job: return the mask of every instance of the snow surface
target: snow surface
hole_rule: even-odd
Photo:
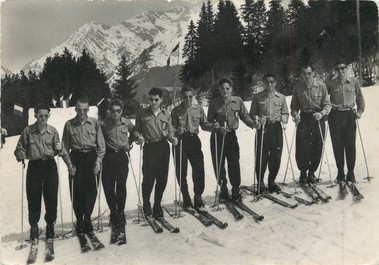
[[[359,139],[357,136],[357,152],[356,175],[359,182],[358,186],[365,197],[361,202],[354,202],[350,194],[342,201],[338,196],[338,188],[328,188],[322,183],[320,187],[334,198],[328,203],[322,203],[310,206],[299,205],[296,209],[284,208],[267,200],[252,202],[253,196],[246,196],[244,201],[257,212],[265,216],[263,221],[256,223],[246,215],[244,219],[236,221],[226,209],[212,214],[230,224],[224,231],[213,225],[207,228],[187,213],[182,218],[176,219],[171,218],[166,214],[168,221],[182,230],[179,234],[171,234],[165,230],[160,234],[155,234],[150,227],[132,223],[136,216],[137,196],[132,172],[130,171],[127,184],[128,196],[126,205],[127,225],[126,229],[128,244],[121,246],[109,244],[110,230],[97,234],[101,241],[105,243],[105,250],[81,254],[77,238],[55,241],[55,259],[49,264],[233,264],[379,264],[379,205],[378,166],[375,162],[379,145],[377,138],[379,128],[376,104],[379,97],[379,87],[363,88],[367,108],[359,123],[366,150],[371,176],[375,177],[370,183],[362,179],[367,175]],[[13,154],[18,137],[10,137],[0,152],[1,200],[1,258],[2,264],[25,264],[29,249],[15,250],[21,235],[21,165],[15,161]],[[253,181],[253,158],[252,154],[254,133],[241,122],[237,133],[240,145],[242,185],[250,185]],[[209,144],[210,134],[201,131],[200,136],[202,141],[205,160],[206,182],[204,197],[208,208],[213,204],[216,182],[212,168]],[[59,159],[64,230],[68,231],[71,227],[71,215],[67,171],[63,161]],[[173,164],[171,159],[170,164],[169,181],[163,199],[163,204],[171,210],[175,192]],[[57,127],[61,136],[64,122],[72,116],[72,109],[58,111],[53,111],[49,123]],[[336,169],[329,136],[326,149],[333,180],[336,173]],[[138,181],[139,150],[136,146],[131,152],[133,167]],[[278,183],[283,181],[288,152],[284,149],[281,168],[277,179]],[[24,192],[24,238],[29,237],[26,196]],[[284,190],[294,192],[291,170],[288,170],[286,182],[290,185]],[[329,179],[328,166],[324,161],[321,176],[325,183]],[[41,241],[37,264],[43,264],[44,243]],[[291,121],[286,132],[290,143],[294,130],[294,125]],[[61,232],[61,215],[59,208],[56,229],[57,234]],[[101,197],[101,212],[108,209],[102,192]],[[41,216],[40,226],[45,230],[44,209]],[[106,212],[103,218],[104,225],[108,225],[109,211]],[[97,215],[98,205],[95,206],[93,217]],[[189,186],[192,191],[192,182],[189,176]],[[308,198],[302,192],[298,196]],[[295,167],[295,178],[299,173]],[[245,104],[249,108],[250,102]]]

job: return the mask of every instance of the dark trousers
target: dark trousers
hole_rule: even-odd
[[[76,174],[73,179],[73,206],[75,214],[77,221],[77,225],[76,229],[78,233],[94,231],[91,220],[91,216],[96,201],[97,195],[97,190],[96,181],[95,177],[99,182],[99,175],[95,176],[93,172],[94,165],[96,161],[97,155],[95,151],[84,153],[73,151],[70,154],[70,158],[72,163],[76,168]],[[70,192],[72,192],[72,183],[70,180]]]
[[[348,172],[353,173],[355,165],[356,155],[356,126],[355,115],[353,111],[344,111],[332,110],[329,116],[329,122],[331,138],[335,160],[339,172],[344,172],[344,157],[346,154],[346,160]]]
[[[318,121],[315,120],[311,113],[301,113],[301,120],[297,127],[296,140],[296,147],[295,156],[298,167],[300,171],[305,172],[309,170],[311,172],[315,172],[319,165],[321,157],[323,144]],[[321,118],[320,123],[323,138],[325,135],[325,121]]]
[[[175,146],[176,168],[176,173],[177,179],[180,185],[180,170],[181,172],[181,191],[183,195],[183,200],[188,200],[189,202],[190,198],[188,190],[187,177],[188,161],[190,162],[192,169],[192,178],[194,185],[194,194],[201,196],[204,190],[204,160],[203,153],[201,149],[201,141],[197,135],[183,135],[181,140],[180,139],[179,144]],[[180,141],[182,142],[182,147],[181,158],[182,158],[181,169],[180,167]]]
[[[127,195],[126,184],[128,173],[128,162],[129,162],[127,154],[123,151],[116,152],[111,149],[107,149],[103,160],[102,179],[103,187],[107,203],[111,213],[124,212],[126,197]]]
[[[54,225],[57,217],[57,203],[58,179],[58,175],[56,163],[54,159],[50,159],[44,160],[41,159],[37,160],[33,160],[29,161],[28,166],[26,180],[26,190],[28,203],[29,223],[32,226],[38,225],[41,212],[41,199],[43,194],[46,212],[44,218],[47,224],[50,225]]]
[[[143,161],[142,170],[143,176],[142,189],[142,193],[143,201],[144,205],[150,205],[150,197],[155,181],[155,191],[154,204],[158,206],[161,204],[162,197],[167,184],[170,150],[169,145],[166,139],[164,139],[157,142],[147,143],[143,146]]]
[[[277,175],[280,167],[283,145],[283,137],[281,124],[278,122],[273,124],[265,124],[265,130],[263,136],[263,147],[262,144],[262,129],[257,131],[256,159],[256,172],[258,183],[263,183],[264,176],[268,163],[269,172],[268,181],[271,182],[275,181]],[[262,147],[262,159],[261,156],[261,145]]]
[[[218,133],[212,133],[210,143],[212,159],[214,169],[216,177],[218,169],[216,167],[216,160],[218,166],[220,169],[219,184],[225,186],[227,185],[225,165],[225,158],[227,159],[229,179],[233,189],[238,189],[241,183],[240,168],[239,157],[240,159],[239,147],[235,131],[231,131],[225,135],[224,146],[222,156],[221,155],[222,147],[223,135]],[[217,135],[217,156],[216,151],[215,138]],[[221,160],[221,166],[219,165]]]

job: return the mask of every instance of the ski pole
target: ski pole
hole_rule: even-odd
[[[16,250],[24,249],[23,248],[27,247],[27,244],[24,244],[23,224],[23,210],[24,192],[24,187],[25,169],[25,163],[23,159],[22,161],[22,180],[21,197],[21,239],[20,246],[19,244],[16,248]]]
[[[73,203],[74,199],[74,176],[70,176],[71,188],[71,218],[72,226],[72,230],[73,232],[75,228],[74,225],[74,221],[73,217],[74,207],[74,201]]]
[[[95,180],[98,193],[98,226],[97,228],[98,232],[103,232],[103,227],[101,215],[100,197],[101,189],[101,171],[96,175],[95,176]]]
[[[62,240],[64,237],[63,220],[63,215],[62,198],[61,189],[60,174],[59,169],[60,171],[59,155],[57,158],[57,165],[58,181],[58,186],[59,198],[60,210],[61,220],[61,224]]]
[[[356,119],[356,122],[359,134],[361,144],[364,157],[365,164],[367,173],[367,177],[363,179],[367,179],[370,183],[370,179],[374,177],[372,177],[370,176],[369,171],[368,164],[365,151],[363,142],[362,138],[359,124],[358,119]]]
[[[325,146],[326,138],[326,134],[325,136],[325,140],[322,132],[322,130],[321,125],[319,119],[318,121],[318,125],[321,138],[321,139],[323,143],[323,150],[325,157],[328,167],[329,174],[330,180],[331,182],[331,172],[329,163],[327,153],[325,151]],[[320,164],[319,176],[319,180],[320,178],[322,164]],[[328,129],[328,126],[327,127]]]
[[[294,171],[291,157],[294,140],[295,136],[295,132],[297,128],[297,125],[295,125],[295,130],[292,136],[290,147],[289,149],[288,146],[288,139],[286,134],[286,130],[283,129],[284,134],[287,148],[289,155],[287,161],[284,178],[282,185],[285,185],[286,178],[289,165],[291,162],[291,166],[293,178],[294,180]],[[295,184],[295,193],[296,191],[296,182]]]
[[[257,195],[259,196],[261,192],[261,184],[262,178],[261,180],[262,168],[262,163],[263,149],[263,145],[265,129],[265,125],[263,124],[261,128],[262,132],[261,137],[260,154],[259,171],[258,182],[258,191]]]
[[[139,167],[138,178],[138,182],[137,193],[140,194],[141,186],[141,180],[142,162],[142,145],[140,145],[139,160]],[[140,216],[140,212],[138,209],[137,214],[137,219],[133,220],[133,222],[138,223],[141,221]],[[139,210],[141,206],[139,200],[138,203],[138,208]]]
[[[292,137],[291,144],[291,145],[289,148],[288,141],[286,131],[283,127],[284,138],[285,138],[286,145],[288,152],[288,156],[289,156],[286,168],[284,179],[283,183],[285,183],[286,176],[288,167],[288,163],[289,161],[292,172],[292,177],[294,181],[295,189],[295,194],[297,193],[297,189],[296,185],[294,171],[291,156],[292,147],[293,143],[294,137]]]
[[[182,151],[183,153],[182,146],[182,139],[180,139],[179,142],[179,175],[179,192],[178,196],[179,200],[178,206],[179,204],[178,211],[178,219],[181,215],[181,206],[180,208],[181,200],[181,196],[182,178]],[[175,145],[174,148],[175,150]]]
[[[257,186],[256,185],[256,168],[257,152],[257,146],[258,134],[258,130],[256,130],[255,135],[254,147],[253,162],[253,187],[255,190]]]
[[[214,145],[215,143],[215,165],[216,183],[215,200],[214,205],[212,206],[216,207],[217,205],[217,201],[219,197],[218,183],[219,183],[218,165],[218,150],[217,145],[218,139],[217,132],[215,132]]]
[[[174,215],[172,216],[177,216],[178,214],[178,208],[179,206],[177,204],[178,200],[177,189],[177,175],[176,177],[177,172],[176,171],[177,171],[176,150],[175,146],[173,146],[173,159],[175,171],[174,177],[174,191],[175,189],[174,196]]]
[[[216,160],[216,175],[217,179],[216,188],[216,193],[214,206],[217,207],[216,210],[219,210],[219,190],[220,175],[222,162],[224,149],[225,139],[225,135],[223,135],[222,139],[221,148],[220,157],[218,157],[218,150],[217,146],[218,144],[217,133],[215,133],[215,142]]]
[[[141,197],[140,199],[141,194],[140,189],[139,190],[138,186],[134,170],[133,166],[131,161],[129,152],[126,152],[129,162],[129,163],[132,173],[135,184],[136,190],[137,190],[138,202],[139,205],[143,205],[141,203]],[[143,207],[141,207],[138,209],[142,211],[142,212],[145,224],[146,226],[147,224]],[[140,150],[142,150],[142,143],[141,146]]]
[[[138,180],[138,192],[141,196],[142,177],[141,177],[142,175],[142,154],[143,146],[141,143],[140,147],[139,160],[139,171],[138,175],[139,173]],[[138,203],[140,203],[139,207],[141,208],[142,206],[141,202]],[[140,211],[138,211],[138,219],[139,217]]]

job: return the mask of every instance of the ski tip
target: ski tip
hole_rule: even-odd
[[[236,220],[240,220],[244,218],[244,214],[243,216],[242,214],[235,217]]]
[[[172,233],[179,233],[180,231],[181,230],[177,227],[170,232]]]
[[[228,227],[228,223],[227,222],[223,223],[220,227],[222,229],[224,229]]]
[[[52,256],[46,256],[44,260],[46,261],[44,262],[49,262],[53,260],[54,258],[53,254]]]

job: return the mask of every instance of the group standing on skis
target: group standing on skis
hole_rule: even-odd
[[[26,188],[28,203],[28,218],[30,226],[30,240],[38,241],[40,233],[38,226],[41,210],[41,196],[45,202],[46,239],[51,245],[55,235],[54,228],[57,216],[58,171],[54,156],[60,155],[68,167],[71,199],[76,218],[76,232],[83,252],[90,250],[86,235],[96,250],[105,247],[94,234],[91,217],[99,190],[102,182],[107,203],[110,210],[111,238],[110,243],[125,244],[125,205],[127,194],[126,188],[130,159],[129,152],[135,142],[141,149],[143,182],[141,189],[142,203],[141,211],[145,217],[163,218],[161,201],[167,184],[171,142],[176,175],[183,198],[182,207],[206,211],[202,197],[205,184],[204,157],[198,128],[211,133],[210,145],[213,167],[217,182],[216,198],[222,203],[231,201],[241,206],[242,200],[241,191],[240,150],[236,133],[241,119],[249,128],[257,130],[255,141],[255,172],[257,183],[255,190],[256,194],[278,192],[282,190],[275,182],[280,167],[283,148],[283,134],[291,114],[296,127],[295,159],[300,173],[299,181],[301,185],[315,184],[317,180],[315,173],[319,166],[325,144],[326,123],[328,116],[334,155],[338,170],[337,179],[342,191],[348,182],[355,183],[354,169],[356,156],[355,144],[356,132],[356,119],[360,119],[366,105],[357,79],[347,77],[346,63],[340,60],[335,63],[336,78],[326,84],[316,79],[313,67],[309,65],[302,67],[302,81],[295,86],[289,112],[284,95],[276,91],[276,77],[269,73],[263,76],[264,90],[253,97],[249,113],[241,98],[233,95],[233,80],[223,77],[219,82],[220,95],[210,102],[207,115],[201,106],[193,103],[194,89],[185,86],[181,92],[182,103],[174,108],[171,113],[161,108],[163,93],[161,88],[152,88],[149,92],[150,105],[137,113],[135,125],[123,115],[123,103],[114,99],[108,104],[108,116],[100,121],[88,116],[89,104],[85,98],[77,100],[75,110],[77,115],[65,123],[61,143],[56,129],[47,123],[50,116],[50,107],[43,103],[34,108],[36,122],[23,130],[15,151],[17,161],[29,160],[26,178]],[[187,179],[188,161],[192,166],[193,202],[189,193]],[[227,161],[229,181],[231,188],[230,194],[227,184],[225,161]],[[263,181],[267,166],[269,171],[266,186]],[[149,200],[155,184],[153,207]],[[347,175],[343,169],[346,155]]]

